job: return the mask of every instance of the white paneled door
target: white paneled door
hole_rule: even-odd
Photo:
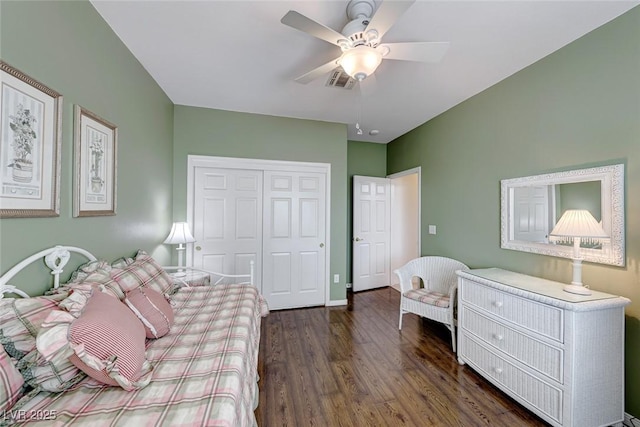
[[[198,156],[190,168],[189,179],[192,195],[188,195],[190,215],[196,243],[192,244],[191,258],[194,267],[231,274],[248,273],[250,261],[255,261],[255,284],[268,301],[270,309],[284,309],[325,304],[328,284],[327,257],[327,173],[316,172],[325,168],[304,164],[300,166],[294,162],[275,162],[275,170],[246,168],[197,166],[211,161]],[[249,160],[234,159],[241,164]],[[263,163],[256,161],[258,167]]]
[[[264,262],[262,291],[272,309],[276,309],[320,305],[325,304],[325,239],[326,235],[325,224],[326,209],[325,202],[325,174],[302,172],[265,171],[264,180],[264,233],[263,256]]]
[[[384,178],[354,176],[353,187],[353,291],[359,291],[386,286],[390,285],[390,179]]]
[[[250,261],[254,261],[256,272],[262,271],[262,217],[263,171],[249,170],[195,167],[195,196],[193,202],[194,223],[193,228],[195,240],[193,258],[193,267],[230,274],[247,274],[250,270]],[[256,286],[261,287],[261,275],[256,274]]]
[[[554,199],[550,193],[553,192],[554,186],[544,186],[516,187],[514,190],[513,218],[515,218],[514,222],[513,239],[520,241],[548,243],[549,225],[555,223],[549,219],[556,208],[551,206],[549,201]]]

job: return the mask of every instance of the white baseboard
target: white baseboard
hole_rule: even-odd
[[[348,305],[348,300],[346,299],[342,300],[330,300],[326,302],[325,306],[341,306]]]
[[[624,425],[628,427],[640,427],[640,419],[632,416],[630,414],[626,413],[624,415]]]

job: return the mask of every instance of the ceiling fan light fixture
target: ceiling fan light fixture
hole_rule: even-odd
[[[382,61],[382,55],[380,51],[368,46],[359,46],[345,52],[340,59],[339,63],[348,75],[360,82],[370,75],[373,74]]]

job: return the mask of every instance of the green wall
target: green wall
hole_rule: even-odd
[[[640,417],[640,329],[637,324],[640,313],[640,6],[622,16],[388,144],[388,174],[422,165],[422,224],[437,224],[438,235],[430,235],[422,229],[422,253],[455,257],[473,267],[495,266],[567,283],[572,275],[571,260],[500,249],[500,180],[504,179],[599,165],[621,163],[626,164],[626,268],[586,263],[582,279],[595,289],[628,297],[632,302],[626,309],[626,412]]]
[[[347,198],[347,212],[348,224],[347,243],[347,284],[352,282],[352,242],[353,236],[352,207],[353,175],[380,177],[386,177],[387,148],[385,144],[372,143],[356,141],[348,141],[347,154],[347,175],[348,179]]]
[[[174,218],[184,220],[186,216],[187,155],[199,155],[327,163],[331,163],[331,189],[330,260],[331,280],[334,274],[340,274],[340,283],[331,285],[330,300],[342,300],[346,298],[345,278],[347,270],[346,251],[347,219],[346,215],[347,185],[347,125],[322,122],[225,111],[175,105],[174,113]]]
[[[89,2],[4,2],[0,3],[0,54],[4,61],[62,94],[64,98],[63,111],[60,208],[60,216],[50,218],[0,219],[0,271],[5,271],[22,259],[44,248],[58,244],[80,246],[100,257],[113,259],[143,247],[163,262],[168,260],[170,248],[161,245],[171,226],[173,104],[108,26]],[[72,219],[73,104],[78,104],[117,125],[119,134],[118,158],[117,216]],[[30,293],[40,293],[50,287],[40,279],[33,279],[46,268],[39,264],[23,275],[20,286]]]
[[[555,186],[556,192],[556,221],[560,219],[562,215],[566,210],[573,209],[585,209],[589,211],[599,223],[601,220],[601,200],[602,195],[601,190],[601,183],[598,181],[590,181],[588,182],[561,184]]]

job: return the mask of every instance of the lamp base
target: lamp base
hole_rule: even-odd
[[[563,287],[563,291],[575,294],[584,295],[590,295],[592,294],[591,290],[583,286],[579,285],[566,285]]]

